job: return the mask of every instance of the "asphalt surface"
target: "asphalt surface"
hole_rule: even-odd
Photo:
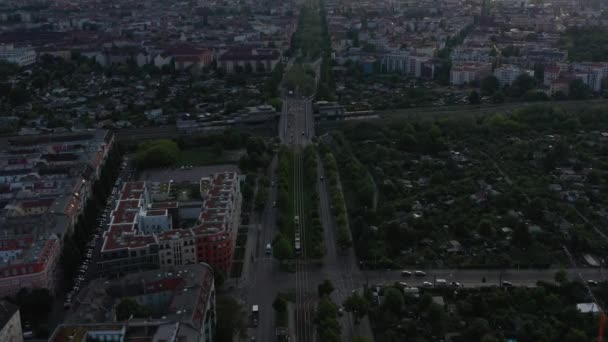
[[[274,205],[277,199],[277,194],[275,170],[277,165],[277,159],[275,156],[267,173],[272,182],[267,203],[261,215],[252,215],[249,228],[246,255],[249,259],[248,266],[244,268],[240,283],[236,284],[236,295],[241,297],[249,313],[253,305],[259,305],[259,314],[258,325],[254,326],[249,319],[248,336],[254,337],[256,341],[273,341],[275,337],[275,321],[272,303],[279,292],[295,291],[299,302],[294,305],[299,329],[290,332],[292,336],[292,341],[296,333],[300,333],[301,337],[294,340],[301,341],[313,341],[314,331],[314,325],[312,321],[317,285],[320,281],[310,282],[305,282],[305,275],[309,273],[309,268],[305,260],[298,260],[297,273],[290,273],[280,270],[279,262],[266,252],[266,245],[272,242],[277,233],[277,209]],[[309,143],[314,131],[314,123],[312,115],[312,105],[310,101],[285,98],[283,104],[282,113],[279,124],[279,137],[282,143],[290,146],[299,151],[301,147]],[[294,200],[298,203],[302,203],[302,190],[294,192]],[[297,172],[294,181],[296,185],[302,182],[301,173]],[[301,170],[302,165],[298,164],[297,169]]]
[[[345,250],[340,249],[337,245],[337,230],[334,218],[331,211],[329,192],[329,188],[325,181],[319,181],[317,184],[319,196],[319,215],[324,231],[324,241],[326,249],[326,253],[321,271],[323,277],[331,281],[335,289],[331,296],[333,301],[340,306],[352,293],[356,289],[361,287],[360,281],[363,277],[358,267],[356,257],[352,248]],[[355,336],[361,335],[366,336],[373,341],[373,335],[368,318],[364,318],[358,325],[355,322],[353,316],[345,311],[340,320],[342,336],[342,341],[352,341]],[[317,171],[319,179],[326,179],[323,166],[319,161]]]
[[[423,277],[409,276],[401,276],[401,270],[361,271],[361,278],[356,279],[359,285],[367,284],[371,285],[382,284],[391,284],[397,281],[405,282],[412,286],[421,286],[423,281],[427,281],[433,284],[436,279],[445,279],[449,284],[453,281],[461,283],[465,287],[474,287],[498,285],[505,281],[511,282],[515,286],[536,286],[537,281],[543,281],[554,282],[554,278],[559,269],[551,268],[546,269],[494,269],[490,270],[478,269],[465,270],[459,269],[445,269],[423,270],[427,275]],[[565,270],[570,280],[579,279],[586,281],[590,280],[601,281],[608,280],[608,273],[605,269],[599,268],[570,268]],[[412,273],[417,269],[406,269]]]
[[[276,200],[277,194],[275,172],[277,161],[276,156],[269,167],[268,174],[274,185],[269,189],[269,197],[261,216],[251,216],[248,237],[249,242],[246,257],[250,258],[248,269],[243,270],[244,274],[242,278],[244,282],[238,285],[243,289],[243,301],[247,304],[247,308],[250,312],[252,305],[259,305],[258,327],[251,325],[248,333],[250,337],[255,337],[256,341],[273,341],[275,333],[274,328],[274,312],[272,304],[278,292],[285,292],[289,290],[290,284],[290,275],[279,270],[279,264],[272,256],[266,252],[266,245],[272,242],[276,234],[276,220],[277,210],[273,204]]]

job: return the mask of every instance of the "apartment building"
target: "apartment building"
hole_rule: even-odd
[[[27,66],[36,63],[36,53],[34,49],[30,47],[16,47],[12,44],[0,44],[0,59],[7,62],[14,63],[20,66]]]
[[[113,135],[106,131],[88,131],[90,132],[8,138],[3,141],[4,149],[0,154],[0,203],[3,209],[0,213],[0,230],[3,234],[0,238],[0,296],[10,296],[15,294],[22,288],[41,287],[53,291],[55,287],[55,273],[61,250],[63,237],[70,233],[91,194],[92,185],[99,177],[107,156],[113,145]]]
[[[218,67],[224,69],[227,73],[231,73],[247,71],[254,72],[271,72],[282,56],[278,49],[264,48],[233,47],[222,54],[218,59]]]
[[[210,177],[203,177],[198,184],[201,200],[194,225],[189,228],[175,228],[173,222],[179,219],[191,218],[192,210],[196,206],[196,202],[185,203],[186,207],[182,210],[178,201],[169,201],[151,202],[157,194],[152,195],[149,184],[142,182],[132,182],[124,184],[115,208],[110,215],[110,227],[104,234],[104,240],[99,264],[102,272],[108,274],[130,272],[145,269],[164,268],[203,262],[210,264],[215,269],[226,273],[230,269],[236,234],[240,220],[241,197],[238,175],[232,172],[214,174]],[[164,188],[153,184],[158,189]]]
[[[494,75],[498,80],[501,88],[507,85],[511,85],[520,75],[525,74],[532,76],[534,75],[534,72],[530,70],[526,70],[514,65],[504,65],[499,67],[494,70]]]
[[[23,342],[23,335],[19,308],[15,305],[1,299],[0,304],[0,341],[13,342]]]
[[[210,342],[214,340],[214,329],[216,322],[215,290],[213,272],[209,265],[199,263],[177,267],[130,274],[115,280],[100,279],[93,281],[81,291],[67,315],[65,323],[57,327],[49,339],[50,342],[124,341],[156,341],[177,342],[181,341]],[[133,317],[127,320],[115,320],[116,307],[125,298],[132,299],[149,311],[149,317]]]
[[[469,84],[473,82],[481,80],[484,77],[492,74],[492,63],[474,62],[460,62],[454,64],[451,69],[450,74],[450,83],[454,85],[460,85]]]

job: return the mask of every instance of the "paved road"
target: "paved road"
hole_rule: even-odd
[[[317,185],[319,196],[319,215],[324,231],[324,241],[326,248],[326,253],[322,270],[323,277],[328,279],[334,284],[335,290],[332,294],[332,299],[337,305],[341,306],[348,296],[352,295],[352,291],[363,286],[361,281],[364,277],[359,270],[356,257],[352,248],[344,251],[337,247],[336,225],[331,210],[328,185],[324,182],[319,181]],[[360,335],[367,336],[369,340],[373,340],[373,335],[368,318],[364,318],[359,325],[354,325],[354,319],[351,314],[346,313],[341,317],[342,337],[342,341],[352,341],[356,335]],[[326,179],[323,166],[319,161],[317,171],[319,178]]]
[[[272,307],[272,303],[278,293],[290,291],[295,289],[299,300],[295,306],[300,327],[299,332],[307,337],[298,339],[298,341],[313,341],[314,329],[312,318],[315,303],[311,300],[316,292],[316,286],[318,282],[306,282],[306,276],[310,273],[307,264],[303,261],[298,264],[298,271],[294,274],[281,271],[278,263],[271,255],[267,254],[265,248],[266,244],[271,243],[277,233],[276,225],[277,215],[277,209],[273,205],[277,198],[277,188],[273,185],[269,192],[269,198],[260,218],[252,220],[248,238],[255,243],[248,243],[246,254],[251,260],[250,266],[243,277],[243,282],[238,285],[238,292],[247,306],[247,310],[251,310],[251,305],[259,305],[260,309],[259,326],[249,328],[249,336],[255,336],[257,341],[274,341],[274,311]],[[309,143],[314,132],[314,123],[312,115],[312,102],[303,100],[284,98],[282,113],[279,123],[279,137],[282,143],[291,146],[298,151],[305,145]],[[298,176],[293,180],[300,190],[294,192],[296,202],[302,204],[302,198],[301,155],[297,152],[299,162],[296,166]],[[276,185],[275,170],[278,161],[274,158],[268,173],[272,183]],[[300,205],[299,210],[304,210]]]
[[[260,217],[252,215],[248,240],[249,240],[246,257],[250,258],[250,264],[242,278],[243,282],[238,284],[248,312],[252,305],[258,305],[260,309],[258,326],[249,328],[249,335],[256,338],[256,341],[274,341],[274,312],[272,304],[278,292],[287,292],[291,286],[291,275],[280,271],[278,263],[266,251],[265,246],[273,240],[276,234],[276,218],[277,212],[273,205],[277,197],[277,190],[275,186],[271,186],[267,203]],[[272,182],[276,182],[275,177],[275,172],[277,161],[275,156],[267,173]]]
[[[390,284],[396,281],[402,281],[414,286],[420,286],[424,280],[433,283],[435,279],[445,279],[449,282],[455,281],[460,283],[466,287],[474,287],[494,285],[498,285],[501,281],[508,281],[512,283],[516,286],[535,286],[538,280],[554,282],[555,273],[560,270],[553,268],[551,269],[520,269],[490,270],[476,269],[472,270],[452,269],[445,269],[423,270],[428,274],[424,277],[417,277],[413,276],[405,277],[401,276],[401,271],[364,271],[361,273],[362,277],[357,279],[359,284]],[[592,280],[599,281],[608,279],[608,271],[598,268],[571,268],[565,270],[568,275],[568,279],[574,279],[581,278],[585,280]],[[412,272],[416,269],[407,269]],[[481,281],[485,277],[486,282]]]

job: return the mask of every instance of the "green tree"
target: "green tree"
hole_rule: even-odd
[[[490,332],[490,328],[489,324],[487,320],[483,318],[475,318],[471,323],[467,329],[466,328],[465,335],[469,338],[466,340],[475,341],[479,341],[486,334]]]
[[[119,321],[123,321],[128,319],[132,316],[135,318],[143,318],[147,317],[151,315],[151,311],[146,307],[140,304],[136,300],[127,297],[121,300],[115,309],[116,315],[116,319]]]
[[[340,326],[338,320],[338,309],[335,303],[333,303],[329,297],[326,296],[320,299],[315,317],[318,328],[319,336],[321,341],[337,342],[341,341],[340,334]]]
[[[554,278],[557,283],[561,285],[567,282],[568,280],[567,274],[565,270],[563,269],[561,269],[555,273]]]
[[[428,319],[434,334],[437,335],[443,335],[445,332],[447,326],[446,321],[447,323],[447,316],[444,308],[436,303],[431,303],[428,309]]]
[[[580,79],[576,79],[572,81],[571,81],[569,85],[569,95],[572,100],[582,100],[586,99],[590,97],[591,91],[589,87]]]
[[[481,99],[479,95],[476,91],[471,91],[468,97],[468,100],[469,104],[475,105],[476,104],[480,104],[481,100]]]
[[[481,90],[482,94],[487,95],[492,95],[497,91],[499,90],[500,84],[499,86],[499,81],[495,76],[491,75],[487,76],[481,80]]]
[[[382,304],[384,308],[390,311],[395,314],[401,313],[402,308],[404,304],[404,300],[402,292],[398,288],[390,287],[385,290],[384,295],[384,300]]]
[[[5,79],[12,76],[16,75],[19,71],[19,67],[17,64],[9,62],[3,60],[1,61],[0,62],[0,78]]]
[[[343,225],[342,224],[339,228],[338,226],[337,235],[337,241],[338,245],[342,248],[348,248],[352,246],[352,241],[350,237],[350,235],[347,228]]]
[[[582,331],[578,329],[574,328],[570,328],[566,334],[564,338],[564,342],[588,342],[589,340],[588,336]]]
[[[332,283],[329,279],[325,279],[322,283],[318,285],[318,296],[321,297],[328,296],[334,291],[334,287]]]
[[[493,103],[503,103],[504,101],[504,94],[503,92],[499,90],[492,95],[491,99]]]
[[[487,334],[482,337],[481,342],[498,342],[500,341],[493,336],[489,334]]]
[[[369,342],[369,339],[366,338],[361,336],[356,336],[353,338],[353,342]]]
[[[8,298],[8,300],[18,306],[19,306],[22,320],[31,322],[32,324],[37,325],[43,322],[52,309],[53,297],[48,289],[38,288],[31,289],[21,288],[14,298]]]
[[[275,258],[282,261],[293,258],[293,250],[291,245],[289,241],[283,235],[279,235],[275,242],[273,246],[273,254]]]
[[[139,144],[135,157],[135,163],[140,168],[161,167],[175,165],[179,151],[177,144],[173,141],[165,139],[161,139]]]
[[[27,102],[29,98],[29,94],[25,88],[21,86],[13,86],[9,93],[8,97],[9,101],[12,105],[17,106],[21,105]]]
[[[522,96],[531,90],[536,86],[537,80],[533,77],[525,73],[518,76],[513,82],[510,87],[508,91],[510,96],[515,97],[520,97]]]
[[[539,82],[543,82],[544,78],[544,65],[540,63],[538,63],[534,65],[534,76]]]
[[[277,295],[274,301],[273,302],[273,309],[279,313],[285,313],[287,310],[287,302],[281,295]]]
[[[370,309],[371,305],[369,301],[364,297],[358,294],[359,293],[354,293],[345,300],[343,304],[346,311],[354,314],[357,321],[367,315]]]
[[[233,337],[237,334],[241,336],[246,336],[246,329],[245,314],[240,304],[233,298],[226,296],[219,296],[216,301],[216,310],[217,318],[215,334],[216,341],[233,341]]]
[[[280,98],[276,97],[269,99],[269,104],[274,107],[276,111],[281,111],[282,109],[282,101]]]

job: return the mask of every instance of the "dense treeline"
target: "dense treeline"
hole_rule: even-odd
[[[598,332],[599,315],[579,313],[575,304],[591,301],[583,284],[579,282],[565,282],[560,286],[544,283],[534,288],[513,288],[507,289],[495,287],[454,291],[450,290],[434,290],[419,297],[403,294],[398,286],[382,289],[384,300],[378,305],[373,307],[370,312],[377,339],[388,342],[410,340],[418,342],[435,340],[434,336],[442,336],[451,332],[459,332],[451,339],[456,342],[475,341],[492,342],[510,339],[525,342],[586,342],[596,337]],[[608,290],[607,284],[602,284],[596,291],[596,295],[605,295]],[[442,296],[446,306],[438,304],[432,296]]]
[[[572,28],[568,30],[565,38],[562,38],[562,45],[568,48],[568,58],[572,61],[584,61],[603,62],[608,60],[608,31],[595,28],[591,29],[577,28]]]
[[[549,106],[538,105],[524,108],[508,114],[478,115],[421,119],[420,120],[354,123],[341,126],[346,141],[352,145],[358,160],[374,175],[379,191],[378,210],[366,211],[345,192],[355,248],[359,259],[385,267],[397,267],[393,262],[433,264],[434,260],[449,261],[459,267],[541,267],[556,262],[563,245],[576,253],[600,253],[606,241],[593,237],[593,231],[589,224],[582,223],[573,208],[547,189],[557,167],[574,168],[576,173],[586,168],[588,182],[600,192],[605,189],[607,162],[598,156],[607,151],[604,145],[590,145],[599,132],[608,128],[608,114],[604,108],[583,108],[577,113],[568,112]],[[483,252],[469,257],[445,257],[441,247],[426,247],[419,242],[424,240],[441,241],[448,239],[446,225],[451,237]],[[484,205],[472,205],[469,195],[479,192],[479,179],[495,179],[501,195],[490,198]],[[573,226],[565,236],[553,221],[546,221],[553,215],[563,215]],[[513,185],[500,185],[502,177],[489,157],[494,157],[506,171],[511,170]],[[462,167],[450,157],[452,150],[465,151],[469,161],[467,166]],[[352,162],[339,167],[343,185],[348,174],[352,176],[356,163]],[[513,231],[512,239],[498,243],[499,227],[510,227]],[[530,234],[526,223],[540,225],[544,232],[538,235]],[[590,190],[585,192],[596,206],[603,200]],[[583,203],[576,203],[577,208],[593,217],[593,210]],[[527,219],[521,220],[506,214],[511,210],[520,211]],[[480,243],[486,241],[497,246],[497,250],[490,253]],[[558,139],[546,147],[537,146],[538,140]],[[427,215],[416,218],[411,214],[419,210],[427,210]],[[429,183],[425,186],[417,186],[418,180]],[[363,187],[350,185],[344,191]],[[428,157],[434,162],[424,162]],[[341,159],[352,159],[343,155]]]

